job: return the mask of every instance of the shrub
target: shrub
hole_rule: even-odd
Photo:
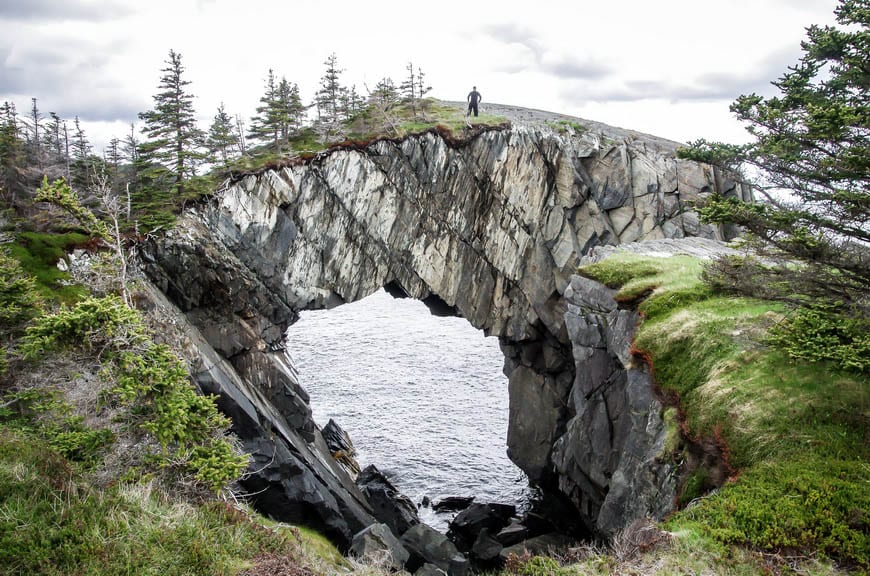
[[[139,313],[130,308],[117,296],[109,296],[102,298],[88,298],[71,307],[62,307],[59,312],[41,317],[33,325],[28,327],[21,343],[21,350],[25,358],[36,358],[46,352],[60,348],[77,346],[89,350],[100,348],[127,346],[144,343],[146,339],[144,324]]]
[[[0,325],[5,331],[10,330],[19,326],[37,314],[40,308],[40,299],[37,292],[36,283],[32,276],[26,274],[21,265],[4,250],[0,250]]]
[[[798,308],[789,318],[771,329],[769,340],[784,350],[791,358],[815,362],[831,361],[845,370],[863,373],[870,372],[870,321],[864,317],[848,318],[828,307],[816,306]]]

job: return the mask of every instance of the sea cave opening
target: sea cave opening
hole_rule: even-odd
[[[475,501],[514,504],[520,512],[527,508],[532,496],[527,477],[506,455],[508,417],[508,380],[502,371],[505,359],[496,337],[487,337],[459,316],[447,314],[443,308],[409,298],[396,298],[383,289],[364,299],[328,310],[305,311],[287,331],[286,350],[299,372],[299,381],[309,394],[314,420],[322,427],[332,418],[351,436],[360,466],[374,464],[419,507],[420,520],[444,532],[453,513],[437,513],[429,506],[418,506],[426,499],[434,503],[448,496],[473,496]]]

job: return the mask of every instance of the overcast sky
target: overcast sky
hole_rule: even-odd
[[[37,97],[40,110],[71,118],[78,113],[97,153],[111,136],[124,137],[138,113],[149,109],[170,49],[180,53],[204,130],[223,100],[228,112],[250,118],[259,101],[268,69],[298,84],[304,100],[310,103],[330,53],[337,54],[345,85],[355,84],[362,93],[386,75],[400,83],[409,60],[422,67],[436,99],[463,100],[474,84],[482,94],[484,110],[487,102],[509,104],[579,116],[684,142],[700,138],[738,142],[746,140],[745,129],[733,119],[727,107],[740,93],[772,94],[770,83],[797,61],[807,25],[833,23],[834,0],[612,0],[584,1],[444,0],[427,2],[319,0],[142,0],[0,0],[0,100],[14,101],[22,114],[29,110],[31,97]]]

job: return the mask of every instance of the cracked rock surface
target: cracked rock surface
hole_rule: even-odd
[[[142,247],[147,275],[202,335],[203,355],[218,358],[231,374],[204,373],[199,379],[203,389],[220,395],[223,409],[230,415],[246,415],[236,429],[256,457],[249,483],[271,515],[295,521],[317,518],[337,540],[349,546],[352,535],[375,521],[364,497],[332,459],[312,418],[307,398],[282,352],[283,334],[301,310],[330,307],[360,299],[383,287],[466,318],[472,325],[500,338],[510,392],[509,455],[536,484],[568,494],[591,530],[609,534],[641,515],[659,515],[672,505],[669,471],[648,466],[660,434],[660,407],[643,371],[627,371],[628,349],[636,317],[617,309],[606,289],[581,285],[573,273],[584,257],[603,247],[656,239],[722,239],[722,231],[701,223],[686,205],[713,192],[749,199],[751,190],[706,165],[676,159],[673,142],[592,123],[582,134],[558,133],[535,124],[484,132],[461,144],[447,142],[436,132],[329,151],[296,165],[247,176],[181,215],[177,227]]]

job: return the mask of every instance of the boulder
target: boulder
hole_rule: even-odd
[[[459,551],[453,543],[444,535],[425,524],[419,523],[407,530],[402,536],[400,541],[410,554],[410,558],[406,564],[406,569],[413,572],[426,563],[432,564],[445,571],[450,576],[465,576],[469,568],[469,562]]]
[[[360,558],[365,559],[392,570],[402,570],[409,557],[409,553],[385,524],[373,524],[354,535],[350,549],[351,553]]]
[[[419,523],[416,507],[410,499],[400,493],[390,481],[373,465],[369,465],[358,475],[356,483],[370,505],[374,516],[377,520],[386,524],[396,534],[401,535],[412,526]]]
[[[516,508],[511,505],[492,503],[475,503],[457,515],[449,524],[449,529],[447,535],[461,550],[470,550],[477,539],[482,530],[486,530],[491,534],[497,533],[509,523],[511,518],[516,512]]]
[[[509,525],[497,533],[495,537],[500,544],[505,547],[511,546],[531,537],[532,534],[528,527],[518,521],[512,521]]]
[[[471,549],[471,557],[479,566],[487,566],[498,562],[503,545],[491,535],[488,529],[484,528],[479,534]]]
[[[438,501],[432,504],[432,509],[437,512],[456,511],[460,511],[465,509],[472,504],[474,497],[449,496]]]

